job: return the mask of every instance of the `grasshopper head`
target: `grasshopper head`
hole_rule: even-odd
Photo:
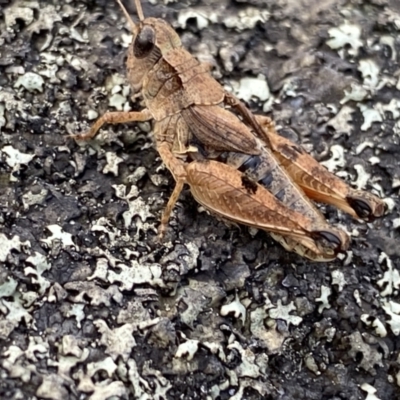
[[[169,51],[181,47],[181,42],[179,36],[171,26],[164,20],[157,18],[144,18],[140,0],[135,0],[136,7],[140,22],[135,24],[122,4],[120,0],[117,0],[130,24],[133,37],[128,53],[127,67],[128,69],[128,78],[134,91],[137,92],[141,90],[143,80],[147,73],[162,56],[168,54]]]

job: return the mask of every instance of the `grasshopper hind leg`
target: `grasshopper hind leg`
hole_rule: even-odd
[[[260,138],[270,145],[275,156],[293,179],[304,191],[307,196],[313,200],[332,205],[351,215],[355,218],[359,218],[369,221],[381,217],[385,214],[387,207],[384,201],[370,193],[359,190],[355,190],[339,178],[327,170],[299,146],[278,134],[271,119],[267,117],[257,115],[256,119],[258,123],[263,129],[264,138]]]

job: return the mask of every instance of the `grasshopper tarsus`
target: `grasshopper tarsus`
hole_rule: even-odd
[[[180,178],[182,179],[177,180],[176,183],[175,187],[172,194],[170,196],[166,206],[165,207],[162,214],[160,226],[159,230],[159,234],[161,238],[163,237],[169,221],[172,212],[179,197],[185,183],[186,183],[186,179]]]

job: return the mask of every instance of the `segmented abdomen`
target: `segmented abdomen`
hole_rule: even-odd
[[[306,216],[315,222],[319,223],[324,220],[320,213],[309,199],[305,196],[303,191],[292,181],[286,172],[273,155],[268,149],[262,146],[261,154],[257,155],[248,155],[240,153],[228,152],[223,153],[218,157],[219,161],[226,163],[232,166],[240,171],[253,181],[258,183],[263,186],[272,193],[275,197],[289,208]]]

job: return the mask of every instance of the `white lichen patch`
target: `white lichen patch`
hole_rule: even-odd
[[[106,400],[115,398],[116,399],[124,399],[129,397],[128,389],[122,381],[113,381],[109,379],[104,380],[95,384],[87,391],[91,393],[89,400]]]
[[[353,292],[353,296],[355,300],[357,305],[361,308],[362,307],[362,303],[360,293],[358,289],[355,289]]]
[[[7,123],[6,115],[5,111],[12,111],[17,110],[21,118],[26,118],[27,112],[30,108],[28,104],[24,100],[20,100],[19,97],[15,93],[8,90],[0,90],[0,128],[3,126],[8,126]]]
[[[135,358],[130,358],[127,363],[128,369],[128,378],[132,386],[135,398],[142,399],[148,399],[151,397],[146,394],[146,390],[150,390],[150,386],[149,386],[147,381],[140,376],[137,364],[134,359]]]
[[[377,283],[381,289],[380,296],[385,297],[390,296],[394,294],[394,291],[400,289],[400,273],[398,269],[394,267],[393,263],[389,257],[386,253],[382,252],[379,258],[379,263],[384,265],[385,271],[383,276]]]
[[[267,384],[258,380],[247,378],[242,378],[239,382],[235,383],[231,382],[233,386],[239,385],[238,389],[234,395],[228,398],[231,400],[242,400],[246,399],[245,392],[245,388],[250,388],[254,391],[257,391],[261,397],[259,398],[265,398],[270,392]]]
[[[319,304],[318,311],[320,313],[322,313],[324,309],[330,309],[331,307],[331,305],[329,303],[329,299],[328,299],[332,292],[330,287],[329,287],[322,285],[321,288],[321,294],[319,298],[316,298],[316,302],[320,302],[321,304],[320,306]]]
[[[374,347],[364,341],[363,337],[360,332],[356,331],[348,336],[349,343],[351,347],[349,353],[351,357],[361,359],[359,362],[359,366],[366,371],[374,375],[376,374],[375,368],[378,366],[383,368],[382,358],[382,354]],[[362,353],[362,358],[360,357],[360,353]]]
[[[185,262],[187,266],[188,269],[193,269],[197,267],[198,259],[198,258],[200,254],[200,250],[197,244],[193,242],[188,242],[185,244],[186,250],[187,248],[187,253],[181,256],[181,260]]]
[[[296,326],[300,324],[302,322],[303,318],[299,317],[300,316],[290,315],[291,311],[296,310],[296,306],[295,306],[293,301],[286,305],[283,305],[281,300],[278,300],[276,307],[269,310],[269,316],[274,319],[281,319],[285,321],[289,325],[291,324]]]
[[[121,91],[124,84],[126,84],[126,79],[122,74],[118,73],[115,73],[106,78],[105,87],[108,93],[117,93]]]
[[[110,283],[116,282],[120,284],[120,289],[130,291],[134,286],[146,283],[152,286],[164,287],[164,283],[161,277],[162,275],[162,270],[160,264],[141,264],[135,260],[131,260],[130,266],[120,263],[115,267],[118,272],[114,272],[113,270],[109,270],[107,278]]]
[[[87,119],[90,121],[92,121],[98,118],[99,115],[97,111],[92,109],[89,109],[87,113]]]
[[[22,199],[23,204],[25,210],[28,210],[31,206],[39,204],[43,204],[43,203],[46,198],[48,194],[48,190],[44,188],[40,188],[40,191],[34,193],[31,191],[28,192],[23,194]]]
[[[343,134],[349,135],[351,134],[352,126],[351,124],[352,120],[352,114],[354,113],[354,109],[348,105],[344,105],[336,115],[331,119],[327,123],[327,125],[332,127],[335,131],[337,135],[345,135]]]
[[[11,251],[12,250],[17,250],[15,251],[21,252],[23,246],[27,247],[31,247],[29,241],[25,242],[21,242],[19,236],[14,236],[10,239],[8,239],[6,235],[2,233],[0,233],[0,262],[5,262],[7,258]]]
[[[96,232],[101,232],[105,233],[108,237],[110,242],[114,242],[115,241],[117,237],[119,237],[121,233],[120,230],[116,229],[111,222],[111,221],[104,217],[100,217],[91,227],[91,231]]]
[[[43,80],[42,76],[36,73],[32,72],[26,72],[26,73],[18,78],[14,85],[15,88],[19,88],[22,87],[26,90],[30,92],[34,92],[37,91],[41,93],[43,92],[44,78]]]
[[[100,344],[106,347],[105,353],[111,356],[115,362],[120,356],[126,362],[130,356],[132,350],[136,345],[135,339],[133,335],[134,327],[130,324],[126,324],[120,327],[114,329],[110,329],[105,321],[100,319],[93,322],[97,328],[101,335]]]
[[[195,10],[188,8],[179,12],[177,20],[177,24],[180,28],[185,29],[187,25],[187,21],[190,19],[194,19],[196,22],[197,29],[200,30],[207,28],[210,22],[215,22],[216,16],[215,14],[211,13],[202,12],[201,10]]]
[[[48,79],[50,83],[55,84],[60,84],[60,80],[57,75],[59,68],[58,66],[53,64],[54,65],[47,65],[43,67],[42,68],[38,73]]]
[[[267,327],[264,321],[268,318],[267,310],[266,312],[267,307],[257,307],[255,310],[250,312],[250,330],[252,334],[258,339],[262,341],[271,354],[277,353],[282,346],[286,336],[280,333],[276,329],[276,323],[271,324]]]
[[[375,122],[382,122],[383,120],[381,115],[379,111],[373,108],[371,108],[363,104],[359,104],[356,106],[358,106],[363,116],[364,120],[363,124],[362,124],[360,129],[363,131],[366,131],[371,128],[372,124]]]
[[[110,307],[111,305],[111,300],[115,301],[116,303],[121,304],[122,299],[122,295],[120,291],[116,285],[111,285],[106,289],[105,289],[93,282],[78,281],[76,282],[72,281],[65,284],[64,287],[65,290],[72,290],[78,292],[78,294],[74,296],[70,296],[70,301],[80,304],[84,304],[88,303],[88,298],[90,304],[96,306],[105,305],[103,306]]]
[[[74,246],[77,250],[79,250],[78,246],[73,242],[71,234],[62,230],[61,226],[55,224],[53,225],[48,225],[47,228],[51,233],[51,237],[50,235],[47,239],[41,239],[41,241],[45,243],[50,247],[57,246],[55,245],[61,244],[62,248],[66,248],[70,246]]]
[[[344,98],[340,100],[340,104],[344,104],[348,102],[348,101],[352,101],[359,102],[363,100],[367,97],[368,93],[366,89],[360,85],[356,83],[352,83],[350,87],[350,90],[344,90],[344,94],[345,94]]]
[[[392,117],[394,120],[398,120],[400,117],[400,100],[393,98],[388,104],[384,104],[380,102],[376,104],[376,106],[380,113],[383,119],[387,118],[386,117],[385,113],[391,113]]]
[[[17,167],[21,165],[28,165],[34,157],[35,155],[23,153],[11,146],[7,145],[2,148],[1,151],[5,155],[6,159],[5,160],[8,165],[13,168]]]
[[[380,319],[376,317],[371,317],[370,315],[366,314],[362,314],[360,318],[362,322],[368,326],[370,326],[375,329],[375,333],[380,337],[385,337],[387,336],[387,332],[386,328]]]
[[[205,306],[209,303],[209,299],[206,298],[199,290],[195,290],[191,288],[183,288],[179,288],[177,292],[177,304],[182,304],[185,310],[180,313],[180,317],[181,321],[191,327],[198,317],[200,313],[204,310]]]
[[[126,80],[124,76],[118,73],[116,73],[107,78],[105,85],[105,88],[109,94],[109,106],[114,108],[119,111],[130,111],[129,97],[130,91],[130,87],[126,84]]]
[[[5,24],[7,28],[11,28],[16,23],[17,19],[23,20],[28,26],[33,22],[34,18],[34,13],[33,8],[27,6],[23,6],[17,2],[12,4],[5,8],[4,13],[5,20]]]
[[[356,147],[355,153],[356,155],[360,155],[365,149],[369,147],[369,148],[373,148],[374,146],[373,142],[369,141],[365,141],[361,143]]]
[[[181,358],[185,357],[188,361],[192,360],[199,348],[199,341],[197,340],[186,340],[186,341],[180,344],[175,354],[176,359],[177,358]]]
[[[66,383],[62,377],[54,373],[51,373],[44,375],[42,381],[40,385],[37,389],[35,393],[37,397],[46,399],[59,400],[64,400],[68,395],[68,391],[66,388]]]
[[[0,104],[0,131],[1,133],[1,128],[5,126],[6,125],[5,110],[5,105],[1,103]]]
[[[61,347],[59,352],[57,356],[57,362],[52,362],[52,366],[57,366],[58,374],[65,379],[70,379],[71,370],[75,367],[80,363],[85,362],[88,357],[90,352],[88,348],[84,348],[78,355],[74,354],[75,355],[68,355],[63,353],[63,348]]]
[[[47,262],[47,260],[45,256],[35,251],[34,255],[29,257],[26,261],[28,264],[32,264],[34,267],[27,266],[24,270],[25,276],[31,276],[32,283],[39,285],[39,294],[43,295],[50,285],[50,283],[47,279],[42,276],[44,272],[50,270],[51,264]]]
[[[29,326],[29,325],[33,318],[28,309],[23,306],[23,302],[22,295],[16,291],[12,296],[10,300],[0,299],[0,314],[4,314],[4,320],[0,319],[0,337],[7,337],[19,324],[23,319],[25,324]]]
[[[335,172],[337,169],[342,168],[346,165],[346,162],[344,154],[344,148],[340,145],[334,145],[329,149],[332,154],[331,158],[325,161],[320,162],[320,164],[324,166],[326,168],[331,172]]]
[[[3,297],[8,297],[12,295],[15,291],[18,285],[18,282],[14,279],[10,277],[9,278],[4,281],[4,282],[0,284],[0,299]]]
[[[111,95],[109,99],[109,105],[119,111],[126,111],[124,112],[130,111],[130,107],[129,102],[126,97],[119,93],[114,93],[116,94]]]
[[[382,304],[382,308],[385,312],[391,319],[386,322],[389,324],[394,335],[398,336],[400,333],[400,304],[393,301],[383,300]]]
[[[393,229],[397,229],[400,228],[400,217],[398,218],[393,219],[392,224]]]
[[[362,75],[363,81],[363,87],[373,93],[381,88],[379,79],[380,69],[376,62],[371,59],[365,59],[359,61],[358,68]]]
[[[28,360],[26,356],[24,351],[19,347],[15,345],[11,345],[1,354],[2,358],[1,365],[8,373],[11,378],[20,380],[24,383],[30,382],[32,375],[38,373],[34,362],[32,363]]]
[[[86,304],[78,303],[76,304],[68,304],[61,308],[61,311],[63,315],[67,318],[75,318],[78,329],[82,327],[81,323],[85,318],[86,316],[84,311],[85,305]]]
[[[111,378],[116,371],[118,367],[115,363],[112,357],[107,357],[103,359],[95,362],[89,363],[87,366],[87,375],[91,378],[92,378],[100,371],[104,371],[106,372],[108,377]]]
[[[365,400],[381,400],[374,394],[378,392],[377,391],[374,387],[367,383],[363,383],[360,387],[363,391],[367,393]]]
[[[260,374],[259,368],[255,362],[255,355],[250,348],[244,349],[239,342],[235,341],[231,344],[227,346],[229,350],[236,349],[239,353],[241,357],[241,363],[236,367],[235,371],[238,377],[244,377],[257,378]]]
[[[393,211],[397,204],[395,200],[390,198],[384,198],[383,200],[387,207],[388,213],[391,213]]]
[[[353,180],[353,185],[359,190],[365,189],[368,183],[370,182],[371,174],[367,173],[364,168],[361,164],[355,164],[354,167],[357,173],[357,178],[354,182]]]
[[[134,185],[136,185],[136,183],[146,175],[147,171],[145,167],[144,166],[140,166],[136,168],[135,169],[132,174],[130,174],[127,178],[128,182]],[[128,196],[131,197],[131,195]],[[132,193],[132,188],[131,191]]]
[[[147,224],[146,220],[150,218],[156,218],[150,211],[150,207],[148,203],[144,201],[141,197],[137,197],[138,195],[138,190],[136,186],[132,185],[130,192],[126,194],[126,185],[114,185],[113,187],[116,191],[116,196],[127,201],[129,209],[123,213],[123,217],[125,226],[127,228],[131,227],[132,221],[135,216],[139,216],[140,220],[136,219],[136,228],[138,233],[141,229],[144,231],[151,229],[156,232],[156,230],[152,224]]]
[[[247,9],[242,10],[236,15],[229,16],[225,16],[223,20],[224,25],[228,28],[233,28],[239,31],[242,31],[246,29],[253,29],[259,21],[260,22],[263,23],[269,20],[270,14],[267,10],[262,10],[258,8],[250,7],[245,8]]]
[[[226,357],[223,345],[220,343],[205,341],[201,343],[203,344],[202,345],[209,350],[212,354],[216,354],[221,361],[226,362]]]
[[[151,381],[153,388],[154,386],[153,393],[153,398],[161,400],[167,398],[167,393],[172,387],[170,381],[158,370],[154,368],[151,368],[151,361],[146,361],[143,366],[143,377],[149,378],[147,379]]]
[[[124,161],[123,159],[117,156],[115,152],[106,152],[106,159],[107,163],[103,169],[103,171],[102,171],[104,174],[111,173],[115,176],[118,176],[118,165]]]
[[[246,309],[242,303],[241,303],[239,298],[236,294],[234,301],[221,307],[221,309],[220,313],[222,316],[233,315],[235,318],[240,319],[243,325],[245,324],[246,316]]]
[[[239,98],[247,102],[251,100],[259,100],[263,102],[267,100],[270,95],[270,91],[265,76],[260,73],[256,78],[252,77],[246,77],[242,78],[239,82],[231,82],[235,95]]]
[[[337,285],[338,287],[338,292],[341,292],[343,289],[346,283],[346,281],[343,272],[340,270],[333,270],[331,274],[332,280],[332,285]]]
[[[352,48],[348,53],[354,56],[358,54],[359,50],[363,45],[363,43],[360,38],[361,38],[361,28],[357,25],[345,21],[345,23],[336,28],[336,27],[329,29],[328,32],[331,38],[327,41],[327,45],[331,48],[335,50],[344,48],[345,46],[349,46]]]
[[[68,335],[64,335],[62,338],[61,344],[59,347],[59,354],[66,356],[68,355],[72,355],[79,358],[83,354],[83,350],[82,349],[79,345],[78,339],[74,336],[69,334]]]
[[[34,22],[27,28],[30,33],[38,33],[41,31],[51,31],[53,28],[55,23],[62,21],[62,17],[58,12],[55,6],[51,4],[45,4],[43,7],[34,2],[29,2],[31,7],[33,6],[37,11],[38,16]]]

